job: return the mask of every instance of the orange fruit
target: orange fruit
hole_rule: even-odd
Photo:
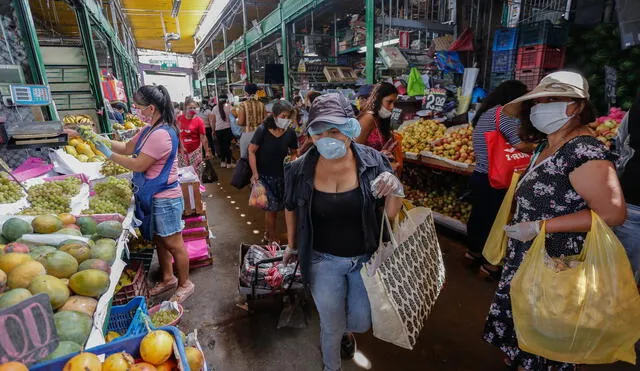
[[[75,224],[76,220],[76,218],[71,214],[68,213],[58,214],[58,218],[62,220],[62,223],[66,225],[71,224]]]
[[[7,362],[9,363],[0,364],[0,371],[28,371],[28,368],[23,364],[19,362]]]

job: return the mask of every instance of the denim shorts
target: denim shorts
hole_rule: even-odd
[[[184,221],[182,220],[182,216],[184,208],[184,201],[182,197],[175,198],[154,198],[153,203],[154,233],[161,237],[167,237],[180,232],[184,229]]]

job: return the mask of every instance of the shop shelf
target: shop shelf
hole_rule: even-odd
[[[517,45],[518,33],[518,28],[500,28],[495,31],[494,36],[493,46],[492,51],[504,51],[516,49]]]
[[[505,72],[491,73],[490,78],[490,90],[493,90],[499,85],[503,82],[509,80],[513,80],[515,76],[515,74],[513,70],[509,72]]]
[[[519,70],[536,68],[549,69],[559,69],[565,66],[564,65],[566,52],[566,47],[558,48],[550,47],[546,45],[533,45],[529,46],[525,46],[518,49],[516,68]]]
[[[511,49],[513,50],[497,51],[493,51],[492,60],[492,73],[500,73],[513,72],[515,68],[516,63],[516,59],[517,49]]]
[[[554,71],[546,69],[539,68],[533,68],[535,69],[530,69],[516,70],[515,79],[520,81],[524,83],[528,88],[530,90],[534,89],[543,77]]]
[[[565,46],[568,40],[569,32],[568,24],[554,24],[550,21],[546,20],[544,21],[534,22],[521,25],[519,33],[519,47],[531,45],[545,44],[549,46],[557,47],[561,47]]]

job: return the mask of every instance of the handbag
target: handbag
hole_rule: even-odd
[[[514,322],[519,349],[556,361],[583,364],[599,364],[623,361],[635,364],[636,358],[634,347],[640,333],[640,297],[629,261],[622,245],[613,232],[595,212],[591,211],[591,230],[586,236],[581,253],[577,255],[554,258],[547,256],[545,246],[546,235],[544,224],[511,282],[511,299]]]
[[[382,242],[384,226],[391,232],[391,225],[385,211],[382,222],[379,247],[368,262],[364,264],[360,272],[370,300],[373,335],[382,340],[407,349],[412,349],[423,326],[443,286],[445,279],[445,269],[431,210],[423,207],[419,207],[403,211],[407,216],[395,231],[389,234],[391,242]]]
[[[506,254],[508,239],[504,227],[511,221],[513,202],[520,177],[520,172],[514,172],[509,188],[506,193],[499,210],[483,248],[482,254],[489,263],[493,265],[499,265],[504,258]]]
[[[248,160],[245,158],[240,158],[237,163],[232,175],[232,178],[230,184],[234,187],[238,189],[242,189],[243,188],[251,183],[252,172]]]
[[[218,181],[218,176],[215,170],[212,159],[206,159],[203,163],[204,167],[201,178],[204,184],[216,182]]]
[[[528,165],[531,158],[529,154],[521,152],[509,144],[500,131],[500,122],[502,107],[498,106],[495,113],[496,130],[485,133],[485,139],[487,144],[488,162],[489,166],[488,177],[491,186],[496,189],[507,189],[511,183],[511,178],[514,171],[525,169]]]

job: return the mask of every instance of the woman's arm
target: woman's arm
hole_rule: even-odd
[[[359,120],[361,126],[361,130],[360,135],[356,138],[355,142],[361,144],[365,144],[371,132],[375,126],[375,119],[372,115],[367,113],[362,116]]]
[[[207,117],[209,124],[212,130],[212,135],[216,134],[215,133],[215,131],[216,117],[214,113],[210,113]]]
[[[138,156],[134,158],[114,153],[110,158],[110,160],[118,164],[135,172],[143,172],[149,169],[153,163],[157,160],[153,158],[142,152]]]
[[[389,218],[395,218],[401,209],[403,204],[402,201],[403,199],[392,195],[385,198],[385,209],[387,214]]]
[[[259,176],[257,165],[256,152],[258,151],[259,147],[258,145],[254,144],[250,144],[248,148],[248,158],[249,162],[252,172],[252,183],[256,182],[258,180]]]
[[[291,210],[285,209],[285,217],[287,232],[288,242],[288,246],[294,250],[298,247],[295,245],[296,231],[296,210]]]
[[[111,150],[115,153],[119,154],[128,155],[132,154],[133,150],[131,153],[127,153],[127,144],[132,141],[127,142],[123,142],[112,140],[110,140],[111,146]]]
[[[208,140],[205,134],[201,134],[200,137],[201,141],[201,145],[203,146],[207,158],[211,158],[213,157],[210,146],[209,145]]]

